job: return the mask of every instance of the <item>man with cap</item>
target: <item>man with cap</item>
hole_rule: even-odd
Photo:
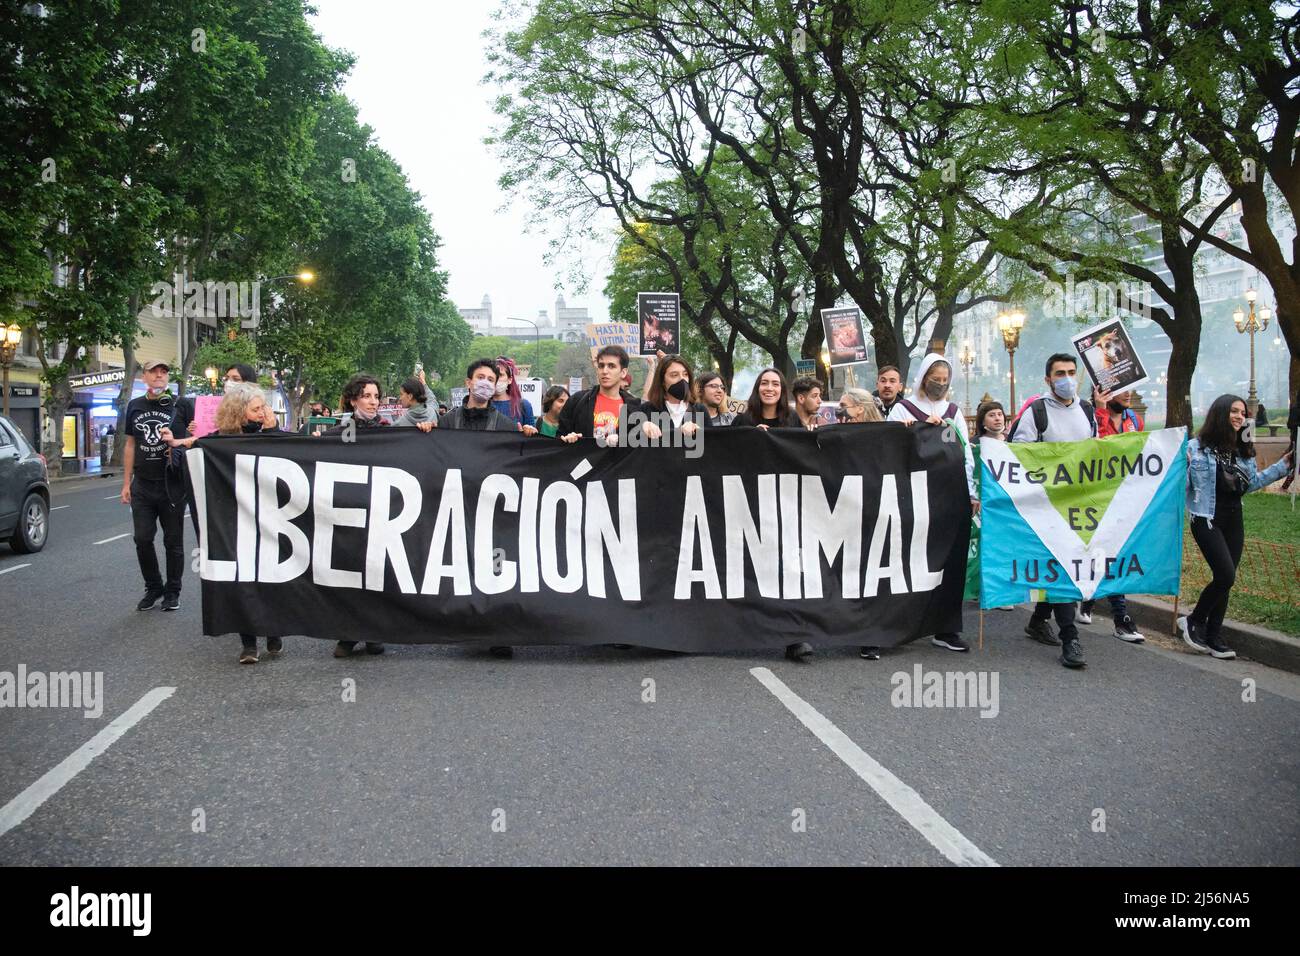
[[[141,611],[151,609],[161,601],[164,612],[178,610],[184,564],[183,520],[185,503],[184,477],[161,433],[167,427],[175,434],[185,434],[192,417],[187,404],[179,401],[167,390],[170,368],[165,361],[150,361],[143,364],[142,377],[147,393],[131,400],[127,407],[125,421],[126,441],[121,501],[131,506],[137,555],[145,586],[145,594],[136,607]],[[163,531],[166,571],[166,581],[161,574],[154,542],[159,524]]]

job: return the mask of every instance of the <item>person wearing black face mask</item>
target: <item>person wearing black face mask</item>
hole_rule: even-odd
[[[655,416],[644,426],[645,434],[652,439],[664,434],[670,435],[679,428],[685,434],[690,434],[701,427],[713,427],[708,411],[703,404],[690,401],[693,375],[688,364],[681,356],[671,355],[660,360],[646,392],[642,410]]]

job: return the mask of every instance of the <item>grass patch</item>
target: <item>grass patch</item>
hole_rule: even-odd
[[[1229,619],[1266,627],[1294,636],[1300,636],[1300,582],[1287,582],[1286,575],[1293,572],[1295,558],[1279,551],[1267,573],[1256,580],[1277,580],[1272,597],[1246,593],[1234,586],[1227,613]],[[1247,546],[1238,580],[1255,579],[1251,563],[1268,560],[1251,554],[1251,540],[1300,547],[1300,510],[1292,512],[1290,495],[1255,493],[1243,499],[1243,515]],[[1209,577],[1204,559],[1189,533],[1185,537],[1183,559],[1183,583],[1180,601],[1180,614],[1191,610]]]

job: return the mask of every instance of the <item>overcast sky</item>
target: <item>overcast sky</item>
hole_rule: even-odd
[[[449,272],[449,297],[459,306],[477,306],[485,292],[493,297],[494,319],[517,316],[534,319],[539,308],[552,313],[561,269],[545,265],[546,238],[523,232],[527,209],[519,202],[514,210],[500,211],[509,200],[496,187],[501,168],[483,141],[493,125],[492,90],[480,82],[487,70],[482,37],[497,0],[316,0],[315,28],[329,46],[349,51],[357,58],[344,92],[359,107],[360,119],[373,128],[376,141],[402,166],[413,188],[420,192],[443,244],[439,253],[442,267]],[[569,306],[587,305],[596,320],[608,316],[603,293],[611,249],[592,249],[582,262],[589,284],[586,293],[563,288]]]

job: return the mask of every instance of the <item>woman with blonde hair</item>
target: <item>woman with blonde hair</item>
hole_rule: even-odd
[[[839,402],[839,413],[838,417],[842,422],[851,423],[880,422],[884,419],[872,395],[866,389],[852,387],[844,389]]]
[[[226,391],[215,415],[216,433],[223,435],[284,433],[281,429],[268,424],[272,419],[268,414],[269,409],[263,389],[249,382],[227,382]],[[258,660],[256,635],[240,633],[242,648],[239,660],[239,664],[255,664]],[[194,436],[178,439],[173,436],[169,429],[162,429],[162,438],[173,448],[179,447],[190,448],[195,440]],[[266,638],[267,655],[275,659],[283,649],[282,638],[274,636]]]

